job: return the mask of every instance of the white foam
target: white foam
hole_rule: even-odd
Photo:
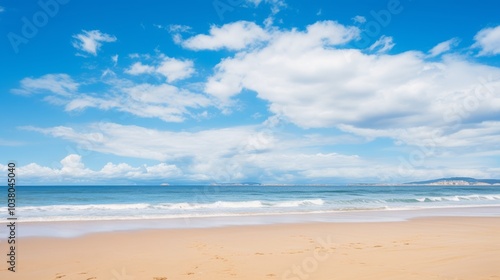
[[[467,195],[465,196],[453,196],[431,197],[427,197],[417,198],[416,200],[420,202],[432,202],[451,201],[457,201],[455,202],[462,201],[496,201],[500,200],[500,195]]]
[[[276,202],[271,204],[272,207],[296,207],[300,206],[317,205],[317,206],[324,205],[324,200],[320,199],[312,199],[310,200],[298,200],[294,201]]]

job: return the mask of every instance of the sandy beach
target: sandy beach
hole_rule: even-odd
[[[156,279],[294,279],[500,279],[500,218],[465,218],[452,217],[416,219],[405,222],[377,223],[327,223],[245,226],[217,228],[112,232],[91,234],[75,238],[22,238],[18,240],[18,260],[17,273],[8,272],[4,261],[0,273],[0,279],[103,279],[107,280]],[[1,241],[1,252],[6,252],[6,241]]]

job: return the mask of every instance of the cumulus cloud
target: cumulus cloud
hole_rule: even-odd
[[[162,75],[165,76],[168,82],[173,82],[177,80],[184,79],[190,77],[194,72],[194,65],[192,61],[188,60],[180,60],[173,58],[165,57],[158,67],[156,69],[157,72]]]
[[[263,126],[274,127],[278,121],[305,129],[295,134],[259,133],[262,126],[242,126],[202,130],[170,131],[105,122],[75,127],[63,126],[44,128],[30,127],[26,129],[66,140],[91,151],[118,156],[160,161],[159,165],[134,167],[124,163],[109,163],[97,171],[86,168],[81,158],[72,155],[60,162],[62,168],[50,168],[31,164],[29,170],[35,174],[46,172],[60,176],[114,176],[121,173],[126,178],[173,172],[193,180],[212,180],[227,181],[253,178],[288,182],[298,179],[319,180],[327,178],[381,178],[399,172],[400,159],[387,158],[374,160],[355,154],[342,154],[336,150],[335,143],[369,142],[379,138],[393,139],[396,147],[412,155],[414,150],[424,154],[425,164],[415,165],[401,173],[406,179],[465,175],[499,175],[499,169],[488,168],[483,159],[500,154],[497,138],[499,132],[498,113],[500,109],[500,69],[451,52],[458,42],[457,38],[440,43],[427,52],[415,51],[388,53],[394,45],[392,37],[382,36],[372,46],[365,49],[352,48],[360,34],[359,28],[321,20],[302,29],[263,28],[254,23],[242,21],[211,28],[209,32],[177,41],[186,48],[197,51],[202,49],[231,51],[230,55],[220,60],[207,77],[202,77],[203,84],[191,84],[186,80],[176,86],[171,84],[192,77],[196,68],[191,60],[157,55],[129,55],[134,62],[125,70],[125,78],[111,71],[101,77],[101,92],[93,93],[84,90],[95,85],[95,81],[75,81],[67,74],[51,74],[36,78],[25,78],[13,92],[25,94],[38,93],[54,98],[68,111],[79,111],[89,108],[127,112],[143,118],[157,118],[167,122],[180,122],[188,118],[207,114],[206,107],[217,107],[223,110],[236,103],[241,95],[250,92],[267,105],[271,117]],[[476,46],[482,56],[495,54],[495,29],[485,29],[476,34]],[[324,131],[332,131],[346,137],[339,142],[323,135]],[[468,169],[460,166],[457,157],[469,163]],[[322,131],[318,136],[307,135],[308,131]]]
[[[62,182],[96,183],[108,180],[117,180],[129,182],[133,182],[137,180],[166,180],[179,177],[183,174],[176,166],[164,163],[149,166],[145,165],[137,167],[133,167],[125,163],[116,164],[109,162],[99,170],[92,170],[86,167],[82,160],[82,156],[75,154],[70,154],[60,161],[60,167],[51,167],[43,166],[33,163],[18,167],[18,174],[28,181],[39,183],[43,183],[47,181],[58,182]]]
[[[73,45],[77,50],[97,56],[97,53],[101,47],[103,43],[114,42],[118,39],[116,37],[102,32],[98,30],[92,30],[90,31],[82,30],[82,33],[73,35],[74,40]]]
[[[155,67],[149,65],[145,65],[141,63],[143,62],[136,62],[127,69],[126,68],[125,72],[132,75],[149,74],[155,72]]]
[[[456,47],[459,43],[459,39],[457,38],[452,38],[452,39],[442,42],[433,47],[430,51],[429,49],[429,55],[430,57],[434,57],[440,55],[449,51],[454,47]]]
[[[307,41],[302,44],[308,45],[306,44],[311,43],[313,44],[309,46],[337,46],[351,41],[359,37],[360,30],[355,27],[348,27],[340,24],[334,21],[320,21],[306,27],[306,32],[301,32],[297,34],[294,30],[284,32],[278,36],[278,43],[282,43],[291,40],[294,42],[303,39]]]
[[[478,56],[485,56],[496,55],[500,54],[500,25],[495,27],[487,28],[481,30],[476,34],[474,38],[476,42],[473,46],[475,48],[479,48],[480,50]]]
[[[462,127],[456,124],[480,123],[495,120],[495,114],[500,108],[500,97],[496,94],[500,89],[500,69],[474,62],[460,56],[446,55],[439,61],[427,61],[427,54],[417,51],[409,51],[391,55],[380,53],[367,53],[362,50],[346,48],[340,45],[357,39],[359,30],[332,22],[319,22],[310,26],[303,32],[292,30],[274,33],[271,39],[264,45],[249,51],[241,52],[220,62],[216,67],[216,71],[206,82],[204,91],[223,101],[235,98],[245,90],[255,91],[258,97],[268,102],[271,112],[303,128],[338,128],[348,126],[359,129],[374,129],[385,137],[393,137],[390,131],[394,129],[405,128],[411,133],[416,133],[420,127],[424,127],[430,132],[439,127],[444,135],[454,133]],[[377,49],[382,50],[390,48],[392,40],[384,36]],[[351,129],[352,134],[359,130]]]
[[[141,62],[137,62],[130,66],[125,72],[132,75],[150,74],[155,73],[164,76],[168,82],[172,82],[188,78],[194,73],[194,63],[190,60],[181,60],[169,57],[162,55],[155,63],[155,65],[146,65]]]
[[[194,50],[217,50],[221,49],[240,50],[259,42],[267,40],[268,36],[265,30],[264,30],[253,22],[241,21],[227,24],[220,27],[214,26],[211,27],[208,35],[201,34],[189,38],[181,42],[183,47]]]

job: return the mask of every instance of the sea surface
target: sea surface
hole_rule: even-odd
[[[402,210],[451,209],[463,209],[475,207],[500,207],[500,186],[227,186],[18,186],[16,214],[19,221],[32,222],[81,221],[137,220],[187,218],[234,217],[271,215],[316,214],[343,213],[365,211],[390,212]],[[7,218],[7,206],[4,202],[0,207],[0,222],[5,222]],[[7,202],[7,190],[0,194],[1,201]]]

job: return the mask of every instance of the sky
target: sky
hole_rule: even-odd
[[[198,184],[253,182],[280,184],[395,183],[455,176],[500,179],[500,5],[497,1],[369,0],[350,1],[246,0],[123,1],[67,0],[0,1],[0,63],[2,70],[0,88],[0,178],[6,178],[8,162],[16,162],[18,184],[32,185],[69,184]]]

